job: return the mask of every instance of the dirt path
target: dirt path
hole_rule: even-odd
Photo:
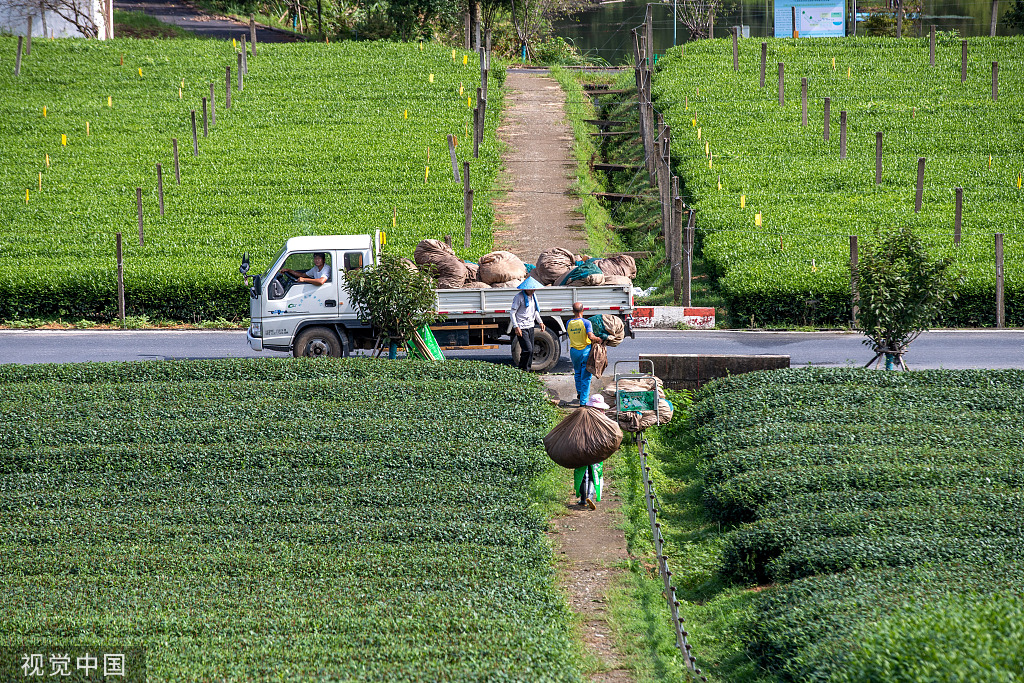
[[[496,217],[495,248],[511,251],[528,263],[535,263],[539,252],[558,245],[578,254],[588,251],[582,216],[578,213],[579,201],[569,193],[576,164],[572,154],[573,132],[565,117],[563,92],[556,80],[545,76],[519,73],[510,70],[505,83],[509,90],[503,123],[498,130],[498,137],[510,147],[504,159],[506,170],[502,180],[509,193],[503,202],[495,202]]]
[[[626,543],[623,532],[617,528],[620,500],[610,481],[610,469],[606,467],[602,500],[594,512],[578,506],[575,497],[567,498],[568,514],[554,519],[554,531],[550,535],[556,546],[556,552],[564,562],[560,564],[562,585],[568,594],[571,608],[582,617],[582,637],[588,652],[601,662],[601,669],[589,677],[593,683],[630,683],[633,679],[617,652],[614,639],[608,621],[607,593],[617,574],[624,571],[615,566],[627,559]]]

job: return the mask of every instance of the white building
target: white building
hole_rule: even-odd
[[[30,26],[32,37],[94,37],[101,39],[113,38],[113,0],[0,0],[0,29],[21,36],[27,35]]]

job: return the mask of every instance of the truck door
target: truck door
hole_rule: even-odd
[[[291,252],[272,275],[266,287],[264,338],[266,344],[284,343],[291,339],[298,323],[311,319],[336,319],[339,313],[339,278],[335,252],[331,251]],[[317,273],[325,274],[329,279],[322,285],[298,282],[297,274],[306,277],[315,277]],[[320,254],[323,258],[323,269],[318,271],[316,267],[316,258]]]
[[[347,273],[361,269],[368,263],[371,255],[369,250],[347,250],[338,252],[341,261],[339,269],[339,279]],[[342,286],[339,291],[339,293],[343,299],[340,303],[340,313],[345,314],[354,314],[355,311],[348,299],[347,294]]]

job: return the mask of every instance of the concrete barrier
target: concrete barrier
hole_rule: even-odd
[[[682,389],[695,390],[713,379],[754,371],[790,368],[790,355],[738,355],[716,354],[640,354],[639,359],[653,361],[655,374],[662,379],[667,388],[677,390]]]
[[[648,306],[649,307],[635,307],[630,318],[630,326],[635,329],[645,329],[660,328],[675,329],[680,322],[693,329],[713,329],[715,325],[715,309],[711,307],[706,307]]]

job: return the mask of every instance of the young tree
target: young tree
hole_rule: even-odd
[[[906,370],[903,358],[909,344],[937,320],[944,306],[956,297],[950,272],[951,258],[931,259],[921,241],[909,227],[901,227],[877,239],[875,244],[867,245],[855,271],[860,302],[857,323],[867,338],[863,343],[870,346],[875,355],[865,368],[885,355],[887,369],[892,369],[897,363]]]
[[[378,347],[387,337],[393,345],[401,344],[412,338],[414,332],[424,325],[428,325],[441,319],[436,313],[436,294],[433,280],[428,274],[412,269],[399,257],[384,252],[377,266],[347,272],[342,285],[348,294],[352,304],[360,318],[374,327],[378,332]]]

